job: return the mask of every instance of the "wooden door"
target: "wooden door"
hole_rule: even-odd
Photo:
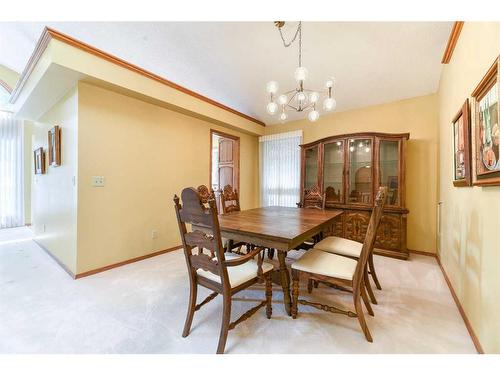
[[[237,171],[238,158],[237,147],[237,140],[230,138],[220,137],[218,140],[219,155],[218,164],[218,168],[219,188],[222,189],[227,185],[231,185],[235,189],[239,191]]]

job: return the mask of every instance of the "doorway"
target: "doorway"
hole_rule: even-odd
[[[230,185],[239,192],[239,149],[240,141],[239,137],[234,136],[211,129],[210,134],[210,166],[211,170],[210,177],[210,185],[214,192],[220,192],[226,185]]]

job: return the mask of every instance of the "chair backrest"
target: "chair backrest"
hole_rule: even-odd
[[[208,201],[211,199],[215,199],[215,195],[213,189],[209,189],[206,185],[200,185],[197,187],[197,191],[200,197],[201,202],[208,207]]]
[[[318,186],[313,186],[312,188],[304,190],[304,196],[302,202],[298,206],[302,208],[308,208],[325,209],[325,196],[321,194]]]
[[[353,281],[354,290],[359,290],[368,258],[373,250],[377,231],[379,226],[387,196],[387,187],[380,187],[375,198],[375,204],[370,219],[365,238],[360,255],[360,257],[356,269]]]
[[[227,213],[242,210],[240,209],[239,196],[237,190],[235,189],[230,185],[226,185],[223,189],[220,196],[221,202],[221,208],[223,213]]]
[[[223,285],[229,285],[229,281],[227,273],[227,268],[224,264],[225,259],[216,207],[214,199],[208,199],[208,209],[203,204],[200,196],[195,188],[184,188],[181,194],[182,205],[177,195],[174,196],[175,209],[188,269],[191,278],[196,277],[196,270],[200,268],[204,270],[220,276]],[[195,229],[188,232],[186,224],[198,225],[203,227],[204,231]]]

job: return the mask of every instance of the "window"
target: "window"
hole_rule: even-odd
[[[24,225],[23,176],[23,132],[22,121],[14,119],[10,113],[0,111],[0,228],[6,228]]]
[[[299,146],[302,142],[302,131],[289,132],[260,137],[259,139],[260,147],[261,171],[261,202],[263,206],[283,206],[294,207],[300,198],[300,148]]]

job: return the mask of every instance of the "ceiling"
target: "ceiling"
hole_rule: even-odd
[[[0,63],[19,72],[23,70],[45,25],[62,32],[244,113],[270,124],[277,123],[278,119],[266,113],[267,96],[265,90],[266,81],[275,80],[280,84],[280,91],[293,89],[294,83],[293,73],[297,65],[297,43],[286,49],[273,22],[159,22],[142,23],[132,22],[114,22],[98,23],[78,22],[16,23],[0,22]],[[303,65],[310,71],[306,88],[323,89],[326,77],[335,76],[334,97],[337,101],[337,112],[433,93],[437,91],[441,69],[440,63],[453,22],[303,22]],[[283,30],[288,39],[293,33],[297,22],[287,22]],[[304,114],[289,115],[289,120],[303,118]]]

